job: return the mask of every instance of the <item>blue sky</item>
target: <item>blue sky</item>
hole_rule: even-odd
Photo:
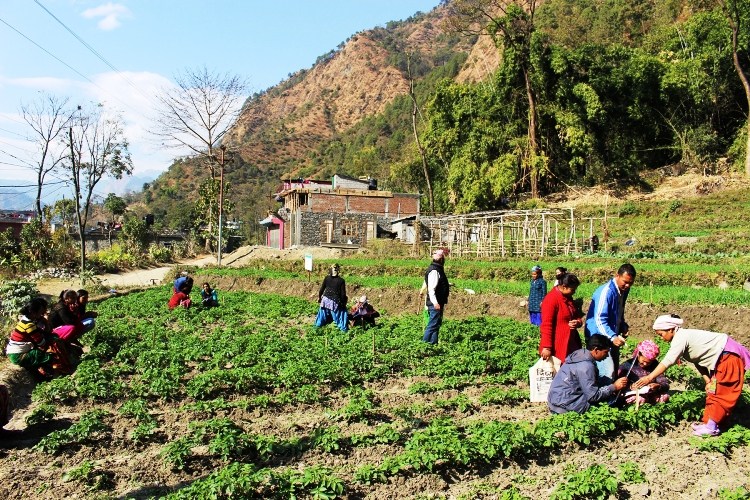
[[[17,168],[19,160],[33,153],[27,141],[19,110],[22,103],[29,103],[42,92],[71,97],[71,103],[105,102],[106,106],[122,113],[137,176],[153,176],[167,168],[178,151],[158,149],[148,135],[153,106],[150,96],[171,82],[173,75],[185,69],[205,66],[218,72],[236,74],[248,79],[250,94],[275,85],[297,70],[311,67],[317,57],[335,48],[355,33],[433,9],[440,0],[132,0],[106,1],[75,0],[0,0],[0,164],[0,179],[33,180],[33,172]],[[102,56],[109,65],[101,60],[70,33],[66,27]]]

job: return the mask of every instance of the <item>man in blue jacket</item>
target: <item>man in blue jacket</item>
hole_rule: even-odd
[[[565,413],[571,411],[583,413],[596,403],[610,399],[616,392],[623,389],[627,384],[627,377],[622,377],[613,383],[605,383],[603,379],[598,377],[596,363],[607,357],[612,346],[612,342],[605,335],[595,334],[587,339],[587,348],[577,350],[567,356],[565,362],[553,379],[548,395],[548,407],[552,413]]]
[[[597,288],[592,297],[586,317],[584,334],[587,339],[594,334],[600,334],[609,338],[613,345],[609,356],[598,362],[599,375],[613,380],[619,366],[620,347],[625,344],[625,338],[628,333],[629,328],[624,318],[625,305],[630,288],[635,280],[636,274],[635,268],[630,263],[624,263],[618,270],[616,276],[606,283]]]

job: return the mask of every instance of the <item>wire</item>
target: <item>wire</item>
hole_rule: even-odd
[[[93,81],[65,62],[50,52],[30,38],[1,18],[0,17],[0,21],[11,29],[30,42],[49,55],[59,62],[67,67],[86,80],[95,85],[96,85]]]
[[[56,21],[88,50],[126,82],[134,89],[150,102],[154,104],[151,100],[151,96],[148,95],[143,91],[134,83],[121,71],[117,68],[92,46],[65,24],[38,0],[34,0],[36,4],[40,7]]]
[[[37,184],[28,184],[24,185],[0,185],[0,188],[35,188],[39,185]],[[45,182],[42,187],[52,185],[66,184],[68,182],[66,181],[60,181],[56,182]]]

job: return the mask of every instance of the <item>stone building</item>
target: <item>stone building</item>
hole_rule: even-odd
[[[260,222],[267,227],[267,245],[282,249],[294,245],[318,246],[333,245],[364,245],[369,240],[377,238],[379,234],[390,234],[392,221],[420,214],[419,194],[398,193],[377,190],[377,182],[373,179],[363,180],[336,174],[331,181],[319,181],[298,179],[284,181],[280,191],[276,195],[276,200],[283,203],[276,216],[272,215]]]

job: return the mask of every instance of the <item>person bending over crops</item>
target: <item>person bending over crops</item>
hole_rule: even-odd
[[[702,330],[681,328],[684,322],[678,315],[660,315],[655,321],[653,327],[657,335],[670,344],[669,350],[657,367],[649,374],[639,379],[633,386],[639,388],[651,383],[682,357],[688,361],[693,363],[706,383],[706,397],[705,408],[702,422],[693,424],[693,434],[700,436],[707,435],[714,436],[720,433],[719,425],[727,419],[741,395],[745,373],[750,367],[750,352],[727,334]]]
[[[587,339],[587,348],[576,350],[567,357],[565,362],[555,376],[550,387],[548,398],[548,407],[552,413],[560,414],[572,411],[583,413],[589,409],[593,404],[610,399],[616,392],[625,388],[628,379],[624,377],[618,378],[613,384],[601,385],[597,372],[596,362],[608,357],[613,342],[607,337],[599,334],[594,334]]]
[[[632,358],[626,361],[619,367],[618,377],[627,377],[629,386],[640,379],[652,373],[658,364],[658,358],[660,351],[658,345],[651,340],[644,340],[637,345]],[[666,402],[670,399],[668,394],[670,382],[663,374],[656,377],[648,386],[649,388],[647,392],[638,395],[634,394],[623,396],[619,399],[627,403],[637,403],[639,404],[648,403],[652,404]]]
[[[180,285],[180,289],[173,294],[168,303],[169,310],[171,310],[179,306],[184,308],[188,308],[191,306],[190,291],[192,290],[193,282],[193,278],[189,277]]]
[[[369,326],[375,326],[375,319],[380,316],[380,315],[368,301],[367,297],[363,294],[349,311],[349,318],[352,322],[352,326],[358,326],[362,327]]]
[[[578,278],[572,274],[566,274],[560,277],[561,283],[550,291],[544,298],[541,304],[541,320],[540,331],[541,337],[539,351],[542,358],[547,361],[551,356],[555,356],[563,362],[570,353],[583,347],[581,341],[580,335],[577,329],[583,325],[582,312],[574,303],[572,298],[580,284]]]
[[[61,292],[59,300],[53,307],[49,319],[52,328],[52,332],[69,344],[75,349],[81,351],[77,354],[82,354],[78,340],[82,334],[86,331],[79,314],[80,307],[78,293],[74,290],[68,289]]]
[[[53,377],[55,373],[53,367],[54,358],[47,350],[51,342],[47,320],[45,316],[48,306],[47,301],[42,298],[38,297],[28,302],[20,311],[19,319],[11,335],[6,347],[6,355],[12,363],[27,369],[36,376],[46,380]]]
[[[205,307],[216,307],[219,305],[218,298],[218,292],[214,289],[212,289],[209,283],[205,282],[202,286],[201,292],[202,304]]]
[[[320,287],[318,295],[318,299],[320,307],[315,322],[315,327],[321,327],[334,322],[338,328],[344,332],[348,331],[348,322],[347,305],[348,299],[346,293],[345,281],[340,275],[340,265],[334,264],[330,267],[328,275],[324,279]]]

